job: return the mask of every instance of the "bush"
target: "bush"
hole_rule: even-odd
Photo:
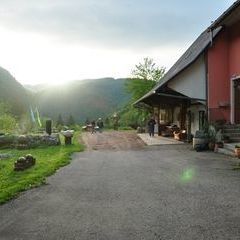
[[[10,114],[6,114],[6,113],[0,116],[0,131],[3,132],[12,132],[16,129],[17,123],[16,119],[12,116]]]

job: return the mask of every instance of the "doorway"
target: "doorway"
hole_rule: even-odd
[[[240,79],[236,79],[238,80],[234,80],[234,123],[236,124],[240,124]]]

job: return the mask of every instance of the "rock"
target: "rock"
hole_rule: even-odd
[[[17,142],[20,144],[27,144],[28,142],[28,137],[25,135],[20,135],[18,138]]]
[[[67,130],[65,131],[61,131],[62,135],[66,137],[73,137],[74,131],[75,130]]]
[[[26,169],[31,167],[31,166],[35,165],[36,161],[36,159],[30,154],[29,154],[24,157],[20,157],[16,162],[15,160],[14,167],[14,171],[22,171]]]
[[[48,136],[50,135],[43,135],[41,138],[41,142],[43,145],[54,146],[60,145],[61,143],[59,134],[51,134],[53,135]]]

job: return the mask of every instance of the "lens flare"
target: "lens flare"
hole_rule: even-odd
[[[194,177],[195,173],[194,169],[187,169],[182,173],[181,177],[181,181],[184,183],[187,183],[191,181]]]

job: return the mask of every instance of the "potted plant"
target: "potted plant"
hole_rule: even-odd
[[[240,145],[235,145],[235,153],[236,157],[240,158]]]
[[[208,132],[207,130],[209,142],[208,144],[209,150],[214,151],[216,139],[216,131],[214,126],[213,125],[209,125],[208,128]]]

